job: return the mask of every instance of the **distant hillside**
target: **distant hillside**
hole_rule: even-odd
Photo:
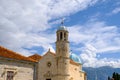
[[[112,73],[115,72],[120,73],[120,68],[114,68],[106,66],[104,67],[95,68],[87,67],[83,67],[83,69],[87,74],[87,80],[107,80],[108,76],[111,76],[112,78]]]

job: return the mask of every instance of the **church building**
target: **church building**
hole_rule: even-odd
[[[80,58],[76,55],[72,53],[71,55],[70,53],[69,46],[69,42],[68,37],[69,33],[66,27],[62,25],[57,29],[56,36],[56,49],[55,53],[51,52],[50,49],[43,55],[35,54],[27,57],[13,51],[8,49],[1,46],[0,47],[0,80],[86,80],[86,74],[82,69],[82,64]]]

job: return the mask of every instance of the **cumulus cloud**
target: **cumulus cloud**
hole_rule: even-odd
[[[43,49],[43,53],[44,52],[48,49],[48,47],[53,49],[51,43],[53,43],[55,39],[54,37],[55,34],[46,32],[47,30],[52,28],[51,24],[47,22],[53,19],[59,18],[65,16],[69,16],[67,15],[73,14],[81,10],[85,9],[90,6],[94,5],[97,1],[98,0],[46,0],[48,1],[44,0],[8,0],[10,1],[4,0],[0,0],[0,45],[2,45],[17,52],[19,52],[23,54],[23,55],[27,55],[27,56],[32,54],[32,52],[38,52],[30,49],[35,46],[44,48]],[[28,49],[30,50],[27,50]]]
[[[119,28],[116,26],[110,26],[106,25],[106,23],[101,21],[95,20],[89,20],[88,22],[83,25],[77,25],[69,27],[70,35],[70,41],[77,45],[83,44],[85,45],[79,46],[74,48],[74,50],[78,51],[82,51],[82,54],[81,52],[80,56],[83,62],[83,65],[87,67],[94,67],[107,66],[118,67],[120,64],[117,62],[119,62],[119,58],[118,60],[113,58],[114,59],[109,58],[106,58],[98,59],[98,54],[100,57],[100,54],[108,53],[109,56],[109,52],[116,51],[120,52],[120,35]],[[118,55],[120,55],[119,52]]]
[[[119,68],[120,64],[120,59],[104,58],[100,59],[97,58],[97,52],[96,54],[97,49],[96,51],[95,47],[91,46],[93,45],[88,44],[83,48],[85,48],[82,53],[81,55],[80,53],[80,57],[84,63],[83,64],[84,67],[96,67],[109,66],[116,68]]]
[[[42,47],[43,51],[39,53],[43,54],[50,48],[53,53],[54,49],[52,44],[55,42],[55,30],[50,32],[48,30],[53,28],[53,26],[50,26],[60,22],[59,18],[63,17],[64,16],[68,16],[77,12],[85,9],[90,6],[92,6],[99,0],[46,0],[18,0],[0,0],[0,45],[2,45],[14,51],[19,52],[24,55],[28,56],[39,51],[33,49],[35,48],[32,47]],[[84,50],[81,52],[83,52],[80,56],[84,63],[83,65],[86,66],[91,66],[91,67],[107,65],[116,66],[114,67],[120,66],[120,60],[108,59],[106,58],[98,60],[97,57],[98,54],[105,52],[120,50],[120,34],[117,26],[110,26],[105,24],[105,22],[91,20],[89,21],[83,25],[76,25],[69,27],[70,35],[70,40],[73,44],[78,45],[81,43],[85,45],[81,47],[83,48],[74,48],[77,50]],[[117,14],[119,12],[119,8],[113,11],[113,13]],[[54,21],[50,22],[48,22],[52,20]]]
[[[116,26],[109,26],[104,23],[106,22],[98,21],[94,20],[96,21],[90,21],[89,23],[89,21],[83,25],[77,25],[69,27],[70,35],[70,41],[75,43],[76,44],[81,44],[79,43],[87,44],[91,44],[97,49],[97,53],[106,52],[106,51],[115,50],[119,50],[120,48],[120,35],[119,28]]]

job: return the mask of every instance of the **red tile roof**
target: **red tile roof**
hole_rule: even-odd
[[[21,60],[29,61],[34,62],[38,62],[41,58],[49,53],[55,56],[56,56],[56,54],[52,52],[48,51],[45,55],[41,56],[39,54],[35,54],[28,57],[26,57],[22,55],[20,55],[20,54],[8,49],[1,46],[0,47],[0,56],[2,57],[14,59]],[[74,65],[78,65],[76,66],[80,65],[72,60],[70,60],[70,63]]]
[[[20,54],[8,49],[1,46],[0,47],[0,57],[2,57],[14,59],[27,61],[36,62],[36,60],[26,57],[22,55],[20,55]]]
[[[37,61],[38,61],[43,57],[38,54],[35,54],[30,56],[27,58],[31,58]]]

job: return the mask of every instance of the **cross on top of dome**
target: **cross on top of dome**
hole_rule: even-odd
[[[64,25],[64,17],[61,22],[61,26],[57,29],[60,30],[67,30],[67,29]]]
[[[62,18],[61,24],[63,27],[64,23],[64,18]]]

